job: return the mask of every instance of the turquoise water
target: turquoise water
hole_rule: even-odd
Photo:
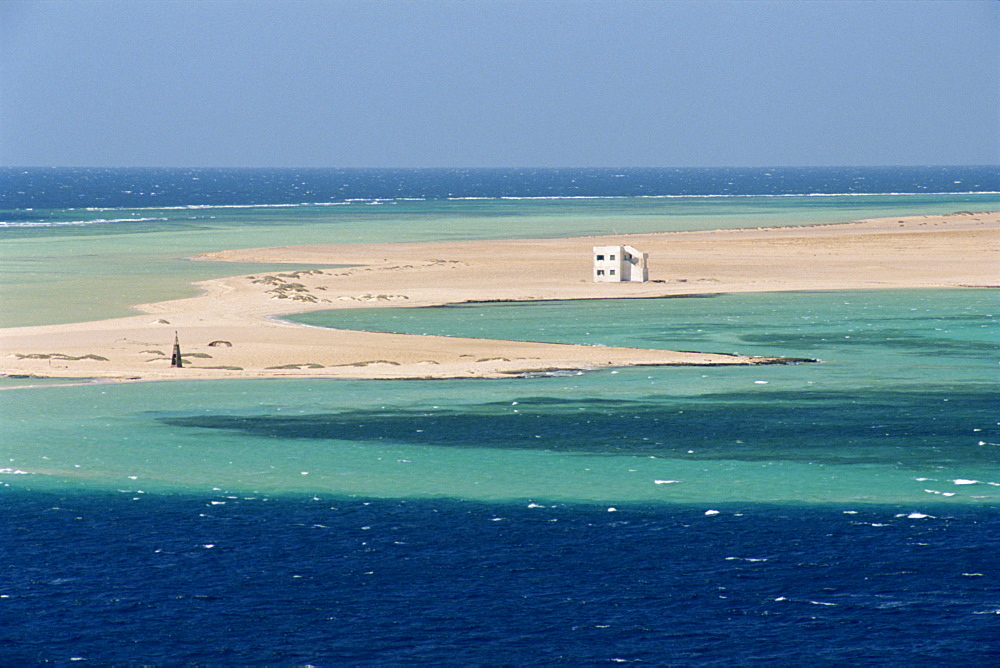
[[[1000,304],[995,290],[899,290],[724,294],[656,299],[618,299],[460,305],[434,308],[401,308],[316,311],[287,318],[308,325],[369,331],[537,341],[752,355],[820,358],[824,383],[842,384],[920,382],[933,378],[956,383],[995,380],[1000,349],[996,328]]]
[[[787,388],[810,382],[787,370],[779,377],[758,369],[721,372],[723,378],[705,378],[690,371],[636,370],[571,377],[491,382],[385,383],[293,381],[123,385],[7,391],[4,397],[6,415],[2,449],[4,486],[35,491],[104,490],[135,497],[148,493],[193,493],[218,499],[286,494],[368,498],[453,498],[482,501],[701,504],[777,502],[852,504],[879,503],[922,510],[942,504],[1000,503],[995,405],[969,391],[928,387],[920,391],[811,391]]]
[[[195,295],[190,282],[261,270],[260,266],[194,262],[185,259],[204,252],[236,248],[332,243],[361,243],[571,236],[634,232],[656,232],[845,222],[862,218],[1000,209],[1000,197],[994,194],[948,195],[893,195],[740,197],[434,200],[379,200],[324,206],[177,207],[161,209],[37,209],[17,212],[18,221],[0,227],[0,294],[6,307],[0,311],[0,327],[52,324],[131,315],[134,304]],[[0,211],[0,220],[16,218],[13,211]]]

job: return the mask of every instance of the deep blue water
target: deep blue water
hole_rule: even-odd
[[[903,517],[889,509],[756,505],[718,508],[717,516],[684,506],[599,508],[569,505],[518,507],[445,500],[239,499],[218,506],[198,497],[28,494],[4,490],[0,542],[0,640],[3,665],[66,664],[78,659],[90,664],[302,665],[602,665],[625,662],[658,665],[995,665],[1000,656],[997,630],[1000,613],[1000,516],[956,507],[935,518]]]
[[[655,169],[651,168],[499,169],[276,169],[26,168],[0,167],[0,210],[27,209],[171,207],[176,206],[236,206],[341,202],[354,199],[421,199],[527,197],[740,196],[753,195],[940,193],[1000,193],[1000,169],[996,166],[941,166],[935,167],[701,168]]]

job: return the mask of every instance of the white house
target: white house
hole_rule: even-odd
[[[641,252],[630,246],[603,246],[593,247],[594,258],[593,281],[598,282],[648,282],[648,269],[647,265],[648,253]]]

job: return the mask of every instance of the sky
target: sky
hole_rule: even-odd
[[[7,0],[0,3],[0,164],[10,166],[334,167],[630,167],[926,165],[1000,164],[1000,1],[771,1],[415,0]]]

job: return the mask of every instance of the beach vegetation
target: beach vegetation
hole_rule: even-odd
[[[316,363],[294,363],[282,365],[265,367],[270,370],[295,369],[300,369],[304,368],[315,369],[324,368],[323,365]]]
[[[87,354],[79,356],[72,356],[60,353],[31,353],[29,354],[14,354],[19,359],[50,359],[66,361],[78,361],[88,359],[98,361],[109,361],[109,358],[94,354]]]
[[[364,361],[345,364],[339,366],[365,367],[370,365],[383,364],[395,366],[399,366],[401,364],[395,361],[385,360],[367,360],[369,361]]]

